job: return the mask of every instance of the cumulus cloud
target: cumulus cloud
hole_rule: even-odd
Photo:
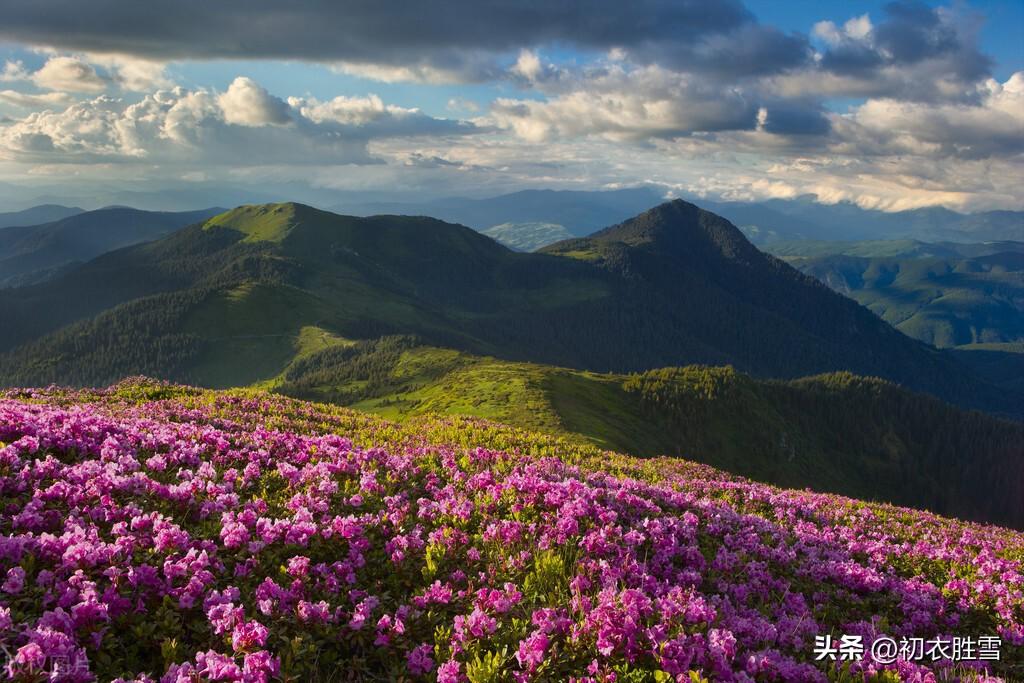
[[[417,111],[391,107],[376,98],[342,98],[323,103],[312,100],[293,100],[293,105],[275,97],[250,79],[237,78],[224,94],[178,88],[157,91],[132,104],[106,95],[75,103],[62,110],[34,112],[0,129],[0,157],[34,163],[144,162],[158,164],[202,163],[210,166],[277,164],[362,164],[378,162],[367,150],[367,143],[374,139],[434,135],[458,135],[474,132],[472,124],[431,118]]]
[[[890,99],[869,100],[853,110],[849,116],[837,118],[839,142],[852,154],[901,155],[918,155],[938,159],[982,159],[994,157],[1012,158],[1024,152],[1024,72],[1016,72],[1004,84],[990,79],[980,89],[978,104],[950,103],[940,105],[898,101]]]
[[[58,91],[90,93],[96,93],[104,91],[107,86],[106,81],[98,75],[93,66],[75,57],[63,56],[54,56],[49,58],[43,66],[31,75],[32,82],[40,88]]]
[[[350,129],[356,129],[369,138],[437,136],[472,133],[476,130],[473,124],[449,119],[433,118],[414,108],[407,108],[386,104],[376,94],[363,97],[338,96],[325,102],[312,98],[289,98],[289,105],[305,119],[321,126],[340,126]]]
[[[265,89],[254,81],[246,77],[237,77],[230,85],[227,91],[217,98],[226,123],[255,127],[269,125],[282,125],[290,122],[289,107],[284,101],[272,95]]]

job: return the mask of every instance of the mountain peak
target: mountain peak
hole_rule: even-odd
[[[651,245],[673,250],[704,251],[711,250],[729,258],[739,258],[747,260],[759,254],[738,228],[724,218],[683,200],[675,199],[654,207],[628,220],[593,234],[592,238],[597,240],[619,242],[636,247]]]
[[[205,223],[204,229],[224,228],[243,233],[245,242],[282,242],[301,221],[303,214],[316,211],[315,208],[293,202],[280,203],[240,206],[213,217]]]

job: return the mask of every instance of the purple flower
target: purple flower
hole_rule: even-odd
[[[20,567],[15,567],[8,570],[6,578],[1,587],[4,592],[12,594],[20,593],[24,587],[26,572]]]
[[[421,675],[429,673],[434,669],[435,665],[432,655],[433,651],[433,647],[429,644],[424,643],[411,650],[407,656],[407,665],[409,672],[413,675]]]

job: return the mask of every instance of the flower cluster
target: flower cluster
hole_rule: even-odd
[[[761,485],[684,461],[647,462],[591,452],[483,423],[437,420],[405,429],[368,416],[261,394],[217,393],[173,387],[127,385],[100,392],[9,391],[0,403],[0,643],[12,655],[4,673],[13,680],[258,681],[310,679],[341,669],[358,675],[451,682],[569,680],[585,683],[651,680],[824,681],[864,675],[896,680],[1015,675],[1024,662],[1024,534],[910,510]],[[999,635],[1004,645],[999,662],[815,661],[812,645],[821,634],[908,637]]]

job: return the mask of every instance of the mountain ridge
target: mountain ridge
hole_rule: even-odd
[[[21,325],[0,333],[0,379],[21,384],[59,381],[68,364],[53,366],[46,359],[72,358],[71,348],[108,349],[110,363],[97,363],[94,374],[77,374],[76,382],[94,383],[159,367],[152,357],[134,364],[117,360],[114,349],[149,344],[186,333],[197,343],[194,355],[173,378],[203,382],[216,357],[222,362],[218,383],[235,377],[242,385],[277,373],[288,356],[289,341],[305,325],[316,324],[349,339],[413,332],[435,343],[484,354],[591,370],[627,372],[687,363],[730,364],[757,375],[789,377],[839,370],[882,376],[969,406],[990,407],[993,400],[1013,404],[960,364],[897,332],[874,315],[775,258],[762,254],[730,223],[691,204],[670,202],[591,237],[551,246],[535,254],[515,253],[469,228],[432,219],[399,216],[349,217],[294,203],[237,209],[154,242],[109,253],[49,283],[0,295],[0,312]],[[232,340],[215,329],[229,318],[245,331],[253,358],[279,359],[248,370],[228,351]],[[132,310],[150,309],[164,327],[141,327],[113,307],[134,301]],[[229,214],[241,219],[242,232],[220,224]],[[105,332],[86,321],[107,310]],[[279,215],[273,225],[257,224],[256,215]]]

